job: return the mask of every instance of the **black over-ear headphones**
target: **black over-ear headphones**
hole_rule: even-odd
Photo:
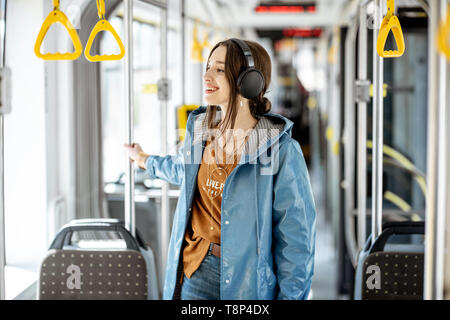
[[[260,94],[263,89],[265,84],[265,80],[263,75],[261,71],[255,68],[254,64],[254,60],[250,49],[244,41],[234,38],[229,39],[236,44],[241,50],[245,57],[247,61],[247,66],[245,70],[239,74],[237,82],[237,86],[241,94],[244,98],[249,99],[256,98]]]

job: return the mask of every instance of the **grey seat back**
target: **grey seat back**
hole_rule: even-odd
[[[133,250],[50,250],[41,264],[39,275],[38,294],[39,299],[50,300],[80,299],[85,300],[109,300],[113,299],[126,300],[147,300],[147,267],[144,257],[140,252]]]
[[[363,283],[362,300],[423,300],[424,252],[376,252],[368,255],[364,262],[362,285]]]
[[[364,248],[359,254],[355,277],[354,300],[410,300],[423,299],[424,246],[423,241],[425,227],[424,222],[416,222],[406,221],[404,222],[392,222],[383,224],[383,231],[372,244],[371,237],[369,237]],[[389,243],[388,241],[397,237],[397,241],[401,239],[404,243]]]

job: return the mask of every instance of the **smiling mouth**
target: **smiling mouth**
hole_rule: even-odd
[[[209,94],[213,93],[219,89],[220,88],[215,88],[217,87],[213,88],[209,87],[210,88],[206,88],[205,93],[208,94]]]

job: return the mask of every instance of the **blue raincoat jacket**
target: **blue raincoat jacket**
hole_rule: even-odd
[[[242,300],[307,299],[310,290],[314,267],[315,237],[315,207],[306,165],[299,143],[291,138],[292,122],[280,115],[268,113],[262,116],[248,139],[245,151],[236,167],[227,178],[222,194],[221,217],[221,271],[220,296],[222,300]],[[147,173],[153,178],[159,178],[181,187],[172,229],[165,274],[164,299],[173,299],[176,285],[179,280],[178,268],[182,261],[183,242],[186,228],[190,220],[191,207],[197,183],[197,175],[205,144],[207,128],[206,107],[199,107],[189,115],[184,143],[177,155],[161,156],[150,156],[146,162]]]

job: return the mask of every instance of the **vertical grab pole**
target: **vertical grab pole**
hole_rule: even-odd
[[[439,218],[437,222],[438,232],[438,257],[437,262],[438,266],[437,275],[438,275],[437,282],[439,284],[437,287],[438,296],[441,300],[444,299],[445,271],[446,246],[445,242],[447,231],[446,227],[450,221],[450,208],[447,204],[447,197],[446,192],[450,187],[449,181],[447,181],[446,176],[450,177],[450,164],[448,163],[450,147],[449,148],[450,139],[448,135],[448,127],[450,124],[447,120],[450,114],[449,107],[449,97],[448,84],[450,79],[449,72],[449,66],[447,58],[443,55],[440,55],[439,66],[440,73],[439,92],[440,100],[439,104],[440,116],[439,118],[440,122],[439,129],[440,140],[439,149],[443,151],[439,153],[439,169],[440,174],[439,179],[438,214]],[[441,21],[445,16],[447,20],[450,14],[448,9],[450,5],[447,0],[440,0],[441,7],[440,11]]]
[[[161,149],[162,155],[167,155],[168,151],[167,145],[168,143],[167,121],[168,117],[167,112],[168,102],[168,92],[169,88],[167,76],[167,6],[161,9],[161,26],[160,31],[161,53],[161,76],[165,85],[166,83],[164,95],[160,98],[161,116]],[[161,210],[161,258],[162,266],[165,266],[167,258],[167,253],[169,244],[170,232],[169,200],[168,194],[169,188],[169,183],[164,180],[162,187]]]
[[[444,289],[445,295],[443,299],[450,300],[450,254],[446,254],[446,260],[444,266]],[[450,165],[447,164],[447,184],[445,189],[447,190],[447,208],[446,221],[445,225],[447,228],[450,223]],[[447,94],[446,99],[447,100],[446,123],[447,132],[446,137],[450,140],[450,112],[448,109],[450,106],[450,94]],[[446,233],[446,250],[449,250],[450,246],[450,233]],[[450,92],[450,77],[447,76],[446,83],[447,88],[445,92]],[[447,75],[450,74],[450,61],[447,61],[446,69]],[[447,159],[450,159],[450,148],[447,147]],[[448,14],[446,19],[450,18],[450,14]],[[448,146],[449,141],[447,139],[447,144]]]
[[[181,29],[181,51],[182,59],[181,63],[182,83],[182,104],[183,106],[186,102],[186,91],[185,87],[186,81],[185,82],[186,77],[185,66],[185,58],[186,54],[185,43],[186,21],[185,0],[180,0],[181,2],[181,22],[182,20]]]
[[[354,188],[355,168],[355,157],[354,153],[355,143],[354,133],[355,129],[355,91],[354,87],[355,81],[355,45],[358,28],[356,22],[359,17],[355,17],[355,24],[349,26],[345,40],[345,68],[344,72],[345,76],[345,92],[344,96],[345,100],[344,108],[345,112],[344,121],[344,172],[344,180],[345,208],[344,223],[346,231],[345,234],[345,241],[350,257],[351,262],[355,267],[357,263],[358,247],[355,232],[354,217],[353,213],[355,208]]]
[[[0,300],[5,300],[5,268],[6,262],[5,251],[5,216],[4,193],[4,117],[2,113],[0,113]]]
[[[377,49],[378,31],[380,30],[374,29],[373,46],[373,89],[373,138],[372,161],[372,243],[374,243],[376,238],[381,234],[382,228],[382,195],[383,173],[383,83],[384,79],[383,68],[383,60],[378,54]],[[375,13],[376,17],[375,21],[382,21],[383,17],[382,16],[383,0],[376,0],[376,9]]]
[[[446,151],[447,147],[446,140],[445,124],[446,112],[446,63],[445,58],[437,53],[435,45],[437,31],[439,27],[439,23],[445,15],[446,5],[447,0],[430,1],[429,30],[429,69],[428,117],[427,184],[426,224],[425,237],[425,259],[424,282],[424,300],[442,300],[444,291],[444,260],[445,254],[444,241],[445,237],[446,193],[445,183],[447,166]]]
[[[439,111],[438,121],[439,119],[438,130],[439,139],[438,142],[438,180],[437,184],[436,239],[436,256],[435,261],[436,265],[435,269],[436,281],[435,287],[436,292],[435,295],[438,300],[444,300],[445,260],[445,248],[446,226],[449,221],[447,221],[446,190],[450,187],[446,181],[447,172],[450,168],[448,161],[447,155],[449,140],[446,130],[447,126],[446,120],[448,111],[447,98],[448,93],[447,88],[448,75],[447,62],[445,55],[439,55],[439,63],[438,67],[439,73],[439,84],[438,89],[439,103],[438,105]],[[447,9],[449,4],[447,0],[439,0],[440,8],[439,20],[442,21],[448,13]]]
[[[133,8],[133,0],[124,0],[124,14],[125,36],[126,55],[124,68],[125,76],[125,94],[126,120],[127,143],[132,144],[134,139],[133,135],[134,121],[133,117],[134,113],[134,105],[133,56]],[[134,195],[134,165],[127,157],[127,166],[125,184],[125,226],[135,237],[135,218]]]
[[[4,191],[4,116],[2,112],[0,112],[0,300],[6,300],[5,277],[6,255],[5,226],[5,206],[4,202],[5,198]],[[6,22],[6,18],[7,0],[0,2],[3,5],[0,9],[3,13],[3,16],[0,16],[0,20],[3,20],[4,24],[3,34],[1,34],[1,52],[0,67],[3,68],[5,67],[5,54]]]
[[[357,123],[358,129],[357,160],[358,165],[357,180],[358,216],[358,234],[357,236],[358,246],[360,250],[362,249],[366,240],[366,218],[367,172],[367,101],[358,100],[358,119]],[[368,39],[366,5],[361,5],[359,9],[359,19],[360,23],[359,28],[358,57],[358,78],[361,82],[367,79],[367,37]]]

